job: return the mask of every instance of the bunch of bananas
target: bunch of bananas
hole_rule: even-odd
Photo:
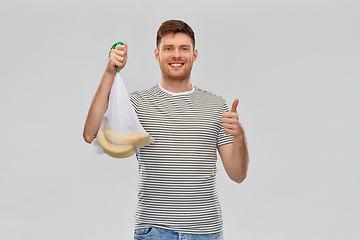
[[[97,135],[98,143],[105,153],[112,157],[117,158],[125,158],[130,156],[134,154],[136,148],[142,147],[152,143],[153,139],[149,135],[149,134],[145,132],[141,133],[129,134],[119,134],[112,132],[107,121],[102,126]]]

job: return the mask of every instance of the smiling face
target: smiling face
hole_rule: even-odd
[[[156,60],[158,61],[162,74],[162,79],[166,81],[167,80],[180,81],[186,80],[190,80],[190,76],[193,64],[196,59],[198,54],[196,49],[194,50],[192,45],[191,38],[185,33],[169,33],[162,37],[161,41],[157,49],[154,50]]]

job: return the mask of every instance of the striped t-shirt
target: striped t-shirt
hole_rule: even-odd
[[[192,91],[178,94],[168,92],[159,85],[146,90],[132,93],[130,98],[140,121],[144,128],[155,140],[152,144],[138,149],[136,153],[139,165],[138,205],[136,215],[135,229],[150,227],[156,227],[189,234],[214,234],[222,232],[222,217],[216,189],[216,170],[217,156],[216,151],[217,147],[232,142],[232,136],[224,132],[221,121],[223,111],[228,111],[228,107],[224,99],[211,93],[200,89],[194,86]]]

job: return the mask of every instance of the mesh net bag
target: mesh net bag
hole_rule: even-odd
[[[151,144],[154,140],[145,130],[142,126],[133,107],[122,79],[117,68],[117,72],[110,92],[108,103],[108,108],[102,119],[101,125],[97,136],[92,143],[93,150],[97,153],[105,153],[111,157],[120,158],[125,158],[135,154],[136,149]],[[112,50],[119,44],[124,44],[120,42],[113,45]]]

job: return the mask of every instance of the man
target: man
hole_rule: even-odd
[[[139,190],[134,239],[223,239],[222,230],[222,217],[216,189],[216,149],[218,151],[227,174],[233,181],[240,183],[246,178],[249,160],[246,139],[243,128],[239,122],[236,110],[238,103],[237,98],[233,104],[230,113],[224,99],[206,91],[200,89],[191,84],[190,79],[192,67],[198,56],[198,52],[195,48],[195,39],[193,29],[182,21],[176,20],[169,20],[162,24],[157,33],[157,48],[153,51],[161,69],[161,79],[160,84],[149,89],[132,93],[130,98],[141,123],[147,132],[155,138],[155,142],[136,151],[139,164]],[[90,144],[98,131],[103,116],[107,108],[107,100],[116,72],[116,66],[121,70],[125,66],[127,59],[127,44],[111,50],[107,67],[89,110],[84,129],[84,140]]]

